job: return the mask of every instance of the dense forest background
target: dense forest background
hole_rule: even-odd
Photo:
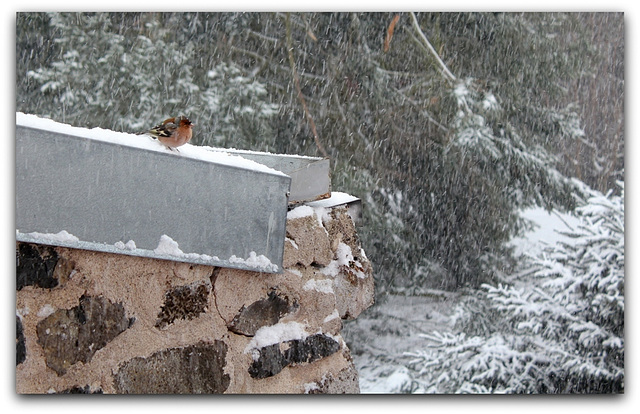
[[[497,280],[513,266],[507,242],[527,225],[517,213],[528,205],[572,209],[579,189],[572,176],[600,191],[619,190],[614,182],[624,180],[624,20],[620,13],[342,13],[18,13],[16,24],[16,109],[78,126],[139,132],[172,115],[186,114],[197,124],[193,144],[331,157],[333,188],[359,196],[365,204],[365,220],[360,232],[367,254],[374,264],[378,293],[434,288],[452,290]]]

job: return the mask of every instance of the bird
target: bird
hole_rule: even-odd
[[[182,116],[172,117],[168,119],[141,134],[146,134],[159,141],[169,149],[178,151],[177,147],[181,146],[189,142],[192,137],[192,128],[194,125],[187,117],[180,115]]]

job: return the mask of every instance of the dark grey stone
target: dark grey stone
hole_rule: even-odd
[[[18,247],[16,251],[16,287],[18,291],[27,286],[35,286],[50,289],[58,286],[58,280],[54,276],[54,272],[58,259],[58,255],[56,251],[53,247],[49,246],[25,243],[18,243]]]
[[[26,359],[26,350],[25,339],[22,324],[20,318],[16,315],[16,366],[25,361]]]
[[[330,355],[336,352],[341,348],[338,342],[324,334],[317,334],[308,337],[302,341],[297,340],[292,342],[292,346],[285,351],[286,359],[292,363],[302,363],[315,361]]]
[[[340,344],[335,340],[324,334],[317,334],[308,337],[303,340],[293,340],[264,347],[259,349],[259,357],[251,365],[248,371],[251,377],[260,379],[270,377],[276,375],[285,367],[291,364],[297,364],[313,362],[337,352],[340,348]],[[280,350],[285,348],[285,352]]]
[[[64,375],[70,366],[80,361],[84,363],[90,361],[95,352],[107,345],[113,339],[131,326],[133,320],[126,317],[124,307],[119,303],[114,303],[102,297],[81,296],[79,305],[70,309],[60,309],[37,323],[36,329],[39,343],[43,349],[47,366],[55,371],[59,376]]]
[[[57,393],[60,394],[103,394],[103,389],[99,388],[95,390],[91,390],[91,386],[87,385],[85,387],[75,386],[64,390]]]
[[[282,371],[283,368],[287,366],[289,362],[284,354],[280,350],[280,344],[274,344],[259,349],[259,358],[253,362],[248,371],[252,378],[256,378],[260,379],[270,377],[275,375]]]
[[[248,336],[253,336],[261,327],[274,325],[285,315],[295,310],[298,306],[296,301],[292,301],[286,296],[277,293],[276,289],[272,289],[269,293],[267,298],[261,299],[253,303],[247,307],[243,307],[227,327],[232,332]]]
[[[223,393],[229,387],[230,377],[223,371],[226,364],[227,345],[223,341],[216,340],[212,343],[201,342],[197,344],[184,347],[167,349],[156,353],[148,357],[136,357],[122,364],[114,378],[114,385],[118,393],[127,394],[212,394]]]

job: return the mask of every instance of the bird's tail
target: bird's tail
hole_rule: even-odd
[[[153,139],[157,139],[157,136],[156,136],[152,134],[148,132],[150,131],[143,131],[141,132],[137,132],[136,135],[145,135]]]

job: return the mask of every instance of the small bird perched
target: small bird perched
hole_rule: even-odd
[[[143,133],[149,135],[155,139],[157,139],[163,144],[170,149],[174,149],[187,143],[192,139],[192,127],[194,124],[185,116],[179,116],[166,119],[160,124]]]

